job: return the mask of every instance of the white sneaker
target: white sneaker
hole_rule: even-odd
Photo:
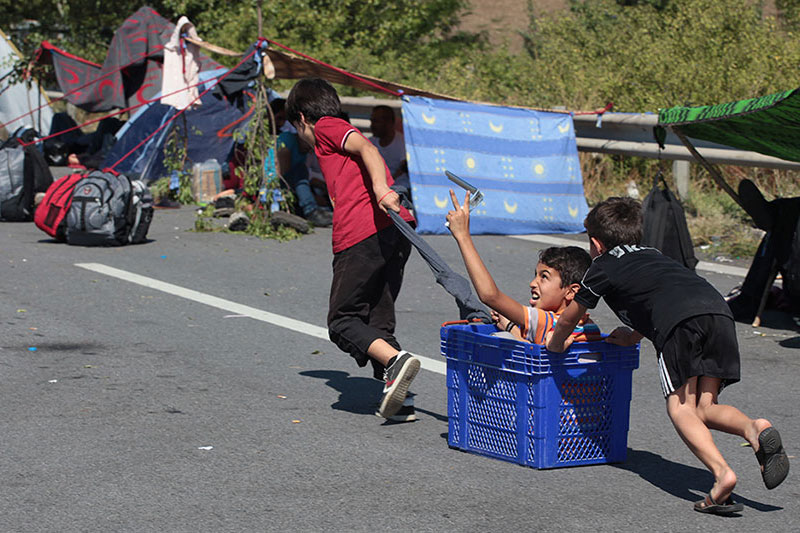
[[[387,418],[387,420],[395,422],[410,422],[416,420],[414,404],[414,393],[408,392],[399,410],[393,415]],[[378,416],[382,416],[379,410],[376,410],[375,415]]]
[[[410,383],[414,379],[420,368],[420,361],[408,352],[404,351],[400,351],[396,357],[394,363],[385,370],[384,376],[385,384],[379,410],[381,416],[388,419],[393,415],[399,411],[405,401]]]

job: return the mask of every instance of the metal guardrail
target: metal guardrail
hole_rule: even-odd
[[[578,149],[587,152],[595,152],[671,160],[695,161],[694,157],[675,135],[668,130],[664,149],[660,151],[653,135],[653,127],[658,124],[657,114],[604,113],[598,125],[598,117],[594,115],[579,115],[574,118]],[[751,151],[746,151],[700,140],[691,141],[702,156],[712,164],[726,164],[783,169],[800,169],[800,163],[788,161]]]

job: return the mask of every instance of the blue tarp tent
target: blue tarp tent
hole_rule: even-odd
[[[188,133],[187,154],[190,162],[200,163],[212,158],[225,165],[234,143],[233,132],[244,125],[248,117],[238,108],[209,91],[201,99],[201,106],[185,111]],[[117,140],[105,159],[104,166],[112,166],[137,145],[178,113],[175,108],[154,102],[141,108],[117,133]],[[150,182],[168,175],[164,162],[164,146],[172,128],[183,128],[183,117],[178,117],[151,138],[143,145],[113,168],[131,177]],[[207,82],[198,88],[201,92],[214,83],[215,79],[225,73],[224,68],[200,73],[201,81]]]

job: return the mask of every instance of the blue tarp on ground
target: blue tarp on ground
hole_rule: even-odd
[[[403,122],[414,205],[421,233],[446,234],[445,215],[452,207],[448,191],[452,187],[463,202],[464,192],[446,178],[444,171],[449,170],[479,188],[484,193],[484,203],[472,212],[471,233],[479,234],[574,233],[584,231],[583,220],[588,211],[583,188],[572,117],[568,114],[405,96],[403,103]]]

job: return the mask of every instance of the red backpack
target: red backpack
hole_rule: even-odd
[[[59,241],[65,241],[65,224],[62,223],[71,206],[75,184],[86,176],[81,173],[74,173],[65,176],[53,182],[46,192],[43,200],[36,209],[34,220],[36,226],[52,237]]]

